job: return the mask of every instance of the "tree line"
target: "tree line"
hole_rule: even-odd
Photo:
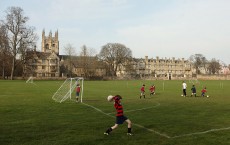
[[[27,25],[29,17],[25,16],[23,9],[19,7],[9,7],[5,12],[5,17],[0,19],[0,71],[2,78],[9,76],[11,80],[15,76],[24,76],[25,72],[25,66],[27,62],[27,59],[31,59],[27,52],[32,51],[36,47],[36,43],[38,39],[38,36],[35,32],[35,27]],[[131,49],[122,44],[118,43],[107,43],[104,47],[103,45],[98,55],[93,49],[87,48],[84,44],[79,55],[81,63],[86,74],[93,74],[89,70],[97,65],[100,65],[105,68],[108,76],[115,76],[119,66],[124,65],[128,70],[132,70],[131,66],[128,62],[132,62],[132,53]],[[201,54],[193,54],[189,59],[195,68],[197,74],[201,73],[199,70],[200,67],[204,67],[212,74],[218,73],[221,68],[222,63],[214,58],[209,61]],[[69,63],[67,66],[70,74],[73,66],[72,63],[76,55],[74,47],[69,44],[64,47],[66,54],[68,57],[67,62]],[[95,64],[96,61],[103,62],[103,64]],[[92,60],[93,57],[96,60]],[[88,60],[91,59],[91,61]]]
[[[24,16],[24,12],[22,8],[18,7],[9,7],[6,11],[5,10],[6,14],[4,19],[0,21],[0,56],[2,75],[3,78],[10,75],[11,80],[12,79],[19,69],[17,69],[25,60],[26,52],[34,46],[38,37],[37,36],[34,32],[36,28],[27,25],[27,23],[29,19],[28,17]],[[20,53],[20,58],[19,56]]]
[[[68,44],[64,47],[65,53],[67,57],[65,60],[65,64],[64,71],[62,68],[61,71],[67,74],[72,77],[73,75],[74,77],[73,67],[78,67],[80,66],[85,77],[89,78],[96,74],[96,69],[102,69],[106,70],[106,76],[110,76],[115,77],[117,72],[119,68],[119,66],[124,66],[125,70],[130,71],[128,62],[130,62],[132,57],[132,51],[124,45],[119,43],[107,43],[106,45],[102,46],[102,47],[99,54],[97,54],[95,50],[93,48],[89,48],[85,45],[82,46],[79,54],[78,56],[75,50],[77,50],[70,44]]]

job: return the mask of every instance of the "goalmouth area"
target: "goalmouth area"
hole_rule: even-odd
[[[47,145],[54,144],[61,145],[80,144],[93,145],[97,144],[104,145],[110,144],[111,145],[123,144],[128,145],[141,145],[145,144],[156,145],[198,145],[202,144],[207,145],[213,144],[223,145],[230,144],[230,112],[229,108],[230,104],[230,81],[225,81],[221,80],[215,81],[204,81],[206,80],[192,81],[186,80],[188,97],[182,97],[182,81],[165,81],[161,80],[153,81],[144,80],[122,81],[84,81],[84,85],[82,102],[71,101],[70,97],[61,103],[55,101],[51,98],[65,81],[42,81],[36,80],[36,85],[17,80],[9,81],[1,80],[0,83],[0,111],[1,115],[0,124],[0,136],[1,144],[8,145],[16,144],[31,145]],[[127,124],[121,125],[108,136],[104,136],[104,131],[115,123],[115,110],[112,102],[107,102],[107,95],[117,95],[118,94],[123,97],[122,102],[125,114],[133,123],[132,131],[134,136],[126,136],[127,128]],[[146,99],[140,99],[140,87],[145,83]],[[149,97],[149,88],[153,83],[156,87],[156,95]],[[191,88],[193,84],[196,86],[198,97],[190,97],[191,93]],[[207,87],[207,94],[211,97],[200,97],[202,87]],[[75,98],[75,91],[72,91],[71,98]]]

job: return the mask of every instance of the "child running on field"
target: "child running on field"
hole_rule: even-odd
[[[149,88],[150,92],[150,96],[155,94],[155,85],[153,85]]]
[[[140,98],[141,100],[142,96],[145,98],[145,84],[143,84],[140,90],[141,91]]]
[[[207,91],[206,87],[204,87],[201,92],[202,93],[201,96],[204,97],[206,92],[207,92]]]
[[[194,84],[191,89],[192,92],[191,97],[194,95],[196,98],[196,88]]]
[[[187,96],[186,91],[187,85],[185,81],[183,81],[182,86],[183,96],[186,97]]]

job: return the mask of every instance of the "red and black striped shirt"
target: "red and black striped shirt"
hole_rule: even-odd
[[[115,101],[114,106],[117,112],[116,116],[123,116],[123,106],[121,104],[120,99],[117,95],[116,97],[115,95],[114,100]]]

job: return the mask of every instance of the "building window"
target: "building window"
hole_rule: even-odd
[[[52,64],[56,64],[56,59],[51,59],[50,62]]]
[[[45,47],[47,49],[49,49],[49,44],[46,44]]]

